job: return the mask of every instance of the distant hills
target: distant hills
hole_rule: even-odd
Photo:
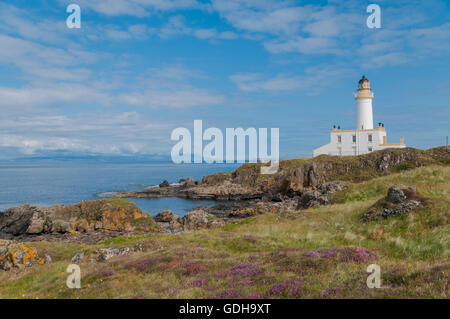
[[[52,152],[38,153],[30,155],[11,156],[13,155],[0,157],[0,162],[20,162],[41,161],[86,162],[86,161],[91,162],[167,162],[171,161],[170,155],[152,154],[131,154],[121,155],[105,154],[83,153],[78,153],[59,151],[50,151]]]

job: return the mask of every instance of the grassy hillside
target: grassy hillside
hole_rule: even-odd
[[[329,206],[282,214],[267,214],[238,221],[220,229],[199,231],[179,235],[130,238],[115,238],[94,246],[40,242],[30,244],[42,252],[52,255],[53,263],[14,273],[0,272],[0,298],[7,298],[216,298],[259,297],[282,298],[400,298],[417,297],[448,298],[448,286],[450,267],[449,251],[450,183],[450,167],[433,165],[408,170],[349,185],[349,189],[338,194],[337,203]],[[426,207],[422,207],[406,216],[365,223],[360,222],[361,215],[372,205],[385,196],[388,188],[399,183],[416,186],[421,195],[430,199]],[[92,253],[100,247],[130,247],[140,242],[147,250],[127,257],[118,257],[102,263],[90,263],[89,257],[80,262],[82,273],[82,288],[71,290],[66,287],[66,269],[72,256],[81,251]],[[382,289],[368,289],[366,267],[373,262],[381,266]]]

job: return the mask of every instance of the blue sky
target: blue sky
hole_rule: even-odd
[[[0,1],[0,159],[29,155],[43,155],[48,153],[126,155],[157,154],[168,156],[175,142],[170,140],[170,132],[177,127],[192,128],[194,119],[202,119],[205,127],[280,128],[280,154],[282,158],[310,156],[314,148],[328,142],[330,130],[334,123],[350,130],[355,126],[355,104],[352,95],[362,74],[370,79],[374,93],[374,121],[385,123],[389,142],[397,142],[403,134],[408,146],[427,148],[444,144],[449,131],[450,105],[450,12],[448,1],[358,1],[192,0],[34,0]],[[72,3],[81,5],[82,29],[68,29],[66,25],[66,6]],[[376,2],[381,8],[382,29],[369,29],[366,25],[367,5]]]

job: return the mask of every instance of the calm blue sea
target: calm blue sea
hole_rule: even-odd
[[[200,180],[204,175],[234,170],[240,165],[236,164],[184,164],[178,165],[171,163],[113,163],[91,162],[32,162],[28,163],[0,163],[0,211],[10,207],[26,204],[37,206],[49,206],[55,204],[73,204],[85,200],[92,200],[99,199],[99,195],[106,192],[129,191],[135,191],[159,184],[166,179],[171,183],[176,183],[181,178],[186,178],[190,176],[196,180]],[[176,198],[163,198],[159,199],[130,199],[138,206],[152,215],[156,214],[165,209],[170,209],[179,216],[184,216],[189,209],[201,205],[214,204],[214,202],[206,201],[193,201]]]

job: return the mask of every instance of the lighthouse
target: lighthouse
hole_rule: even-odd
[[[341,127],[334,125],[330,133],[330,142],[313,150],[313,156],[323,155],[322,154],[343,156],[348,155],[357,155],[369,153],[373,151],[389,148],[405,148],[403,135],[400,139],[400,143],[387,143],[387,133],[384,124],[380,123],[374,130],[373,121],[373,112],[372,103],[374,95],[371,89],[369,80],[364,75],[358,82],[357,93],[353,93],[356,101],[356,129],[348,130],[341,129]]]
[[[358,90],[356,94],[354,94],[356,102],[356,129],[373,129],[373,120],[372,101],[374,96],[370,88],[370,82],[364,75],[358,83]]]

